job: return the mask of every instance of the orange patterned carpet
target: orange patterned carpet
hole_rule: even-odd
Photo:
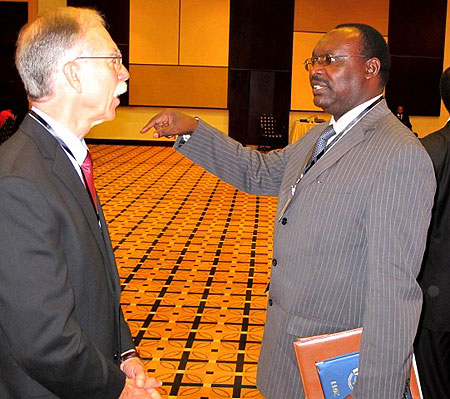
[[[256,368],[265,319],[266,296],[265,291],[269,276],[272,241],[272,227],[276,206],[276,198],[247,195],[226,184],[167,147],[100,145],[89,145],[94,159],[96,186],[109,226],[123,288],[122,301],[125,316],[131,328],[133,336],[150,372],[164,383],[160,390],[164,399],[181,398],[207,399],[230,398],[263,398],[256,389]]]

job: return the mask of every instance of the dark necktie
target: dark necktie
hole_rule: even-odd
[[[327,145],[328,140],[337,133],[334,131],[333,125],[329,125],[322,133],[319,137],[316,143],[312,154],[311,159],[315,159],[323,152]]]
[[[88,187],[86,188],[88,189],[93,203],[96,210],[97,210],[97,206],[95,190],[93,175],[93,164],[91,156],[89,151],[88,151],[85,159],[81,167],[85,180],[86,183]]]
[[[324,151],[327,145],[329,139],[336,134],[335,129],[334,131],[333,125],[329,125],[321,134],[317,140],[314,147],[311,157],[304,170],[303,173],[304,174],[315,164]]]

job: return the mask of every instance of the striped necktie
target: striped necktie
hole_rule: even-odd
[[[334,131],[333,125],[329,125],[321,134],[316,142],[312,153],[310,159],[307,164],[303,172],[304,175],[317,161],[324,151],[327,145],[329,139],[336,134],[335,129]]]

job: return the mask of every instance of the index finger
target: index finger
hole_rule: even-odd
[[[156,115],[150,119],[147,123],[140,131],[140,133],[145,133],[149,130],[154,127],[157,121],[157,119],[158,115]]]

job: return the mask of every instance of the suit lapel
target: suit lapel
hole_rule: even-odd
[[[52,172],[55,176],[67,189],[78,203],[103,258],[105,267],[110,280],[112,292],[117,293],[120,283],[108,235],[104,236],[102,230],[99,225],[96,213],[88,193],[67,155],[53,136],[40,124],[31,117],[27,115],[23,122],[22,127],[24,132],[29,135],[39,148],[44,158],[53,163]],[[101,223],[104,229],[106,229],[106,222],[99,206]]]
[[[53,172],[57,177],[67,188],[72,194],[75,199],[79,204],[99,248],[105,260],[107,260],[107,255],[104,241],[94,208],[87,192],[79,176],[68,159],[66,154],[62,148],[57,143]]]
[[[360,124],[358,124],[349,131],[327,152],[305,175],[300,183],[300,187],[307,185],[313,181],[322,173],[342,158],[345,154],[362,141],[363,141],[365,136]]]
[[[326,153],[305,175],[299,184],[299,188],[306,186],[312,182],[321,174],[337,162],[353,148],[366,139],[367,133],[374,130],[375,126],[379,119],[389,113],[385,100],[384,100],[374,108],[353,127],[330,149]],[[320,136],[321,132],[319,132],[316,139]]]

